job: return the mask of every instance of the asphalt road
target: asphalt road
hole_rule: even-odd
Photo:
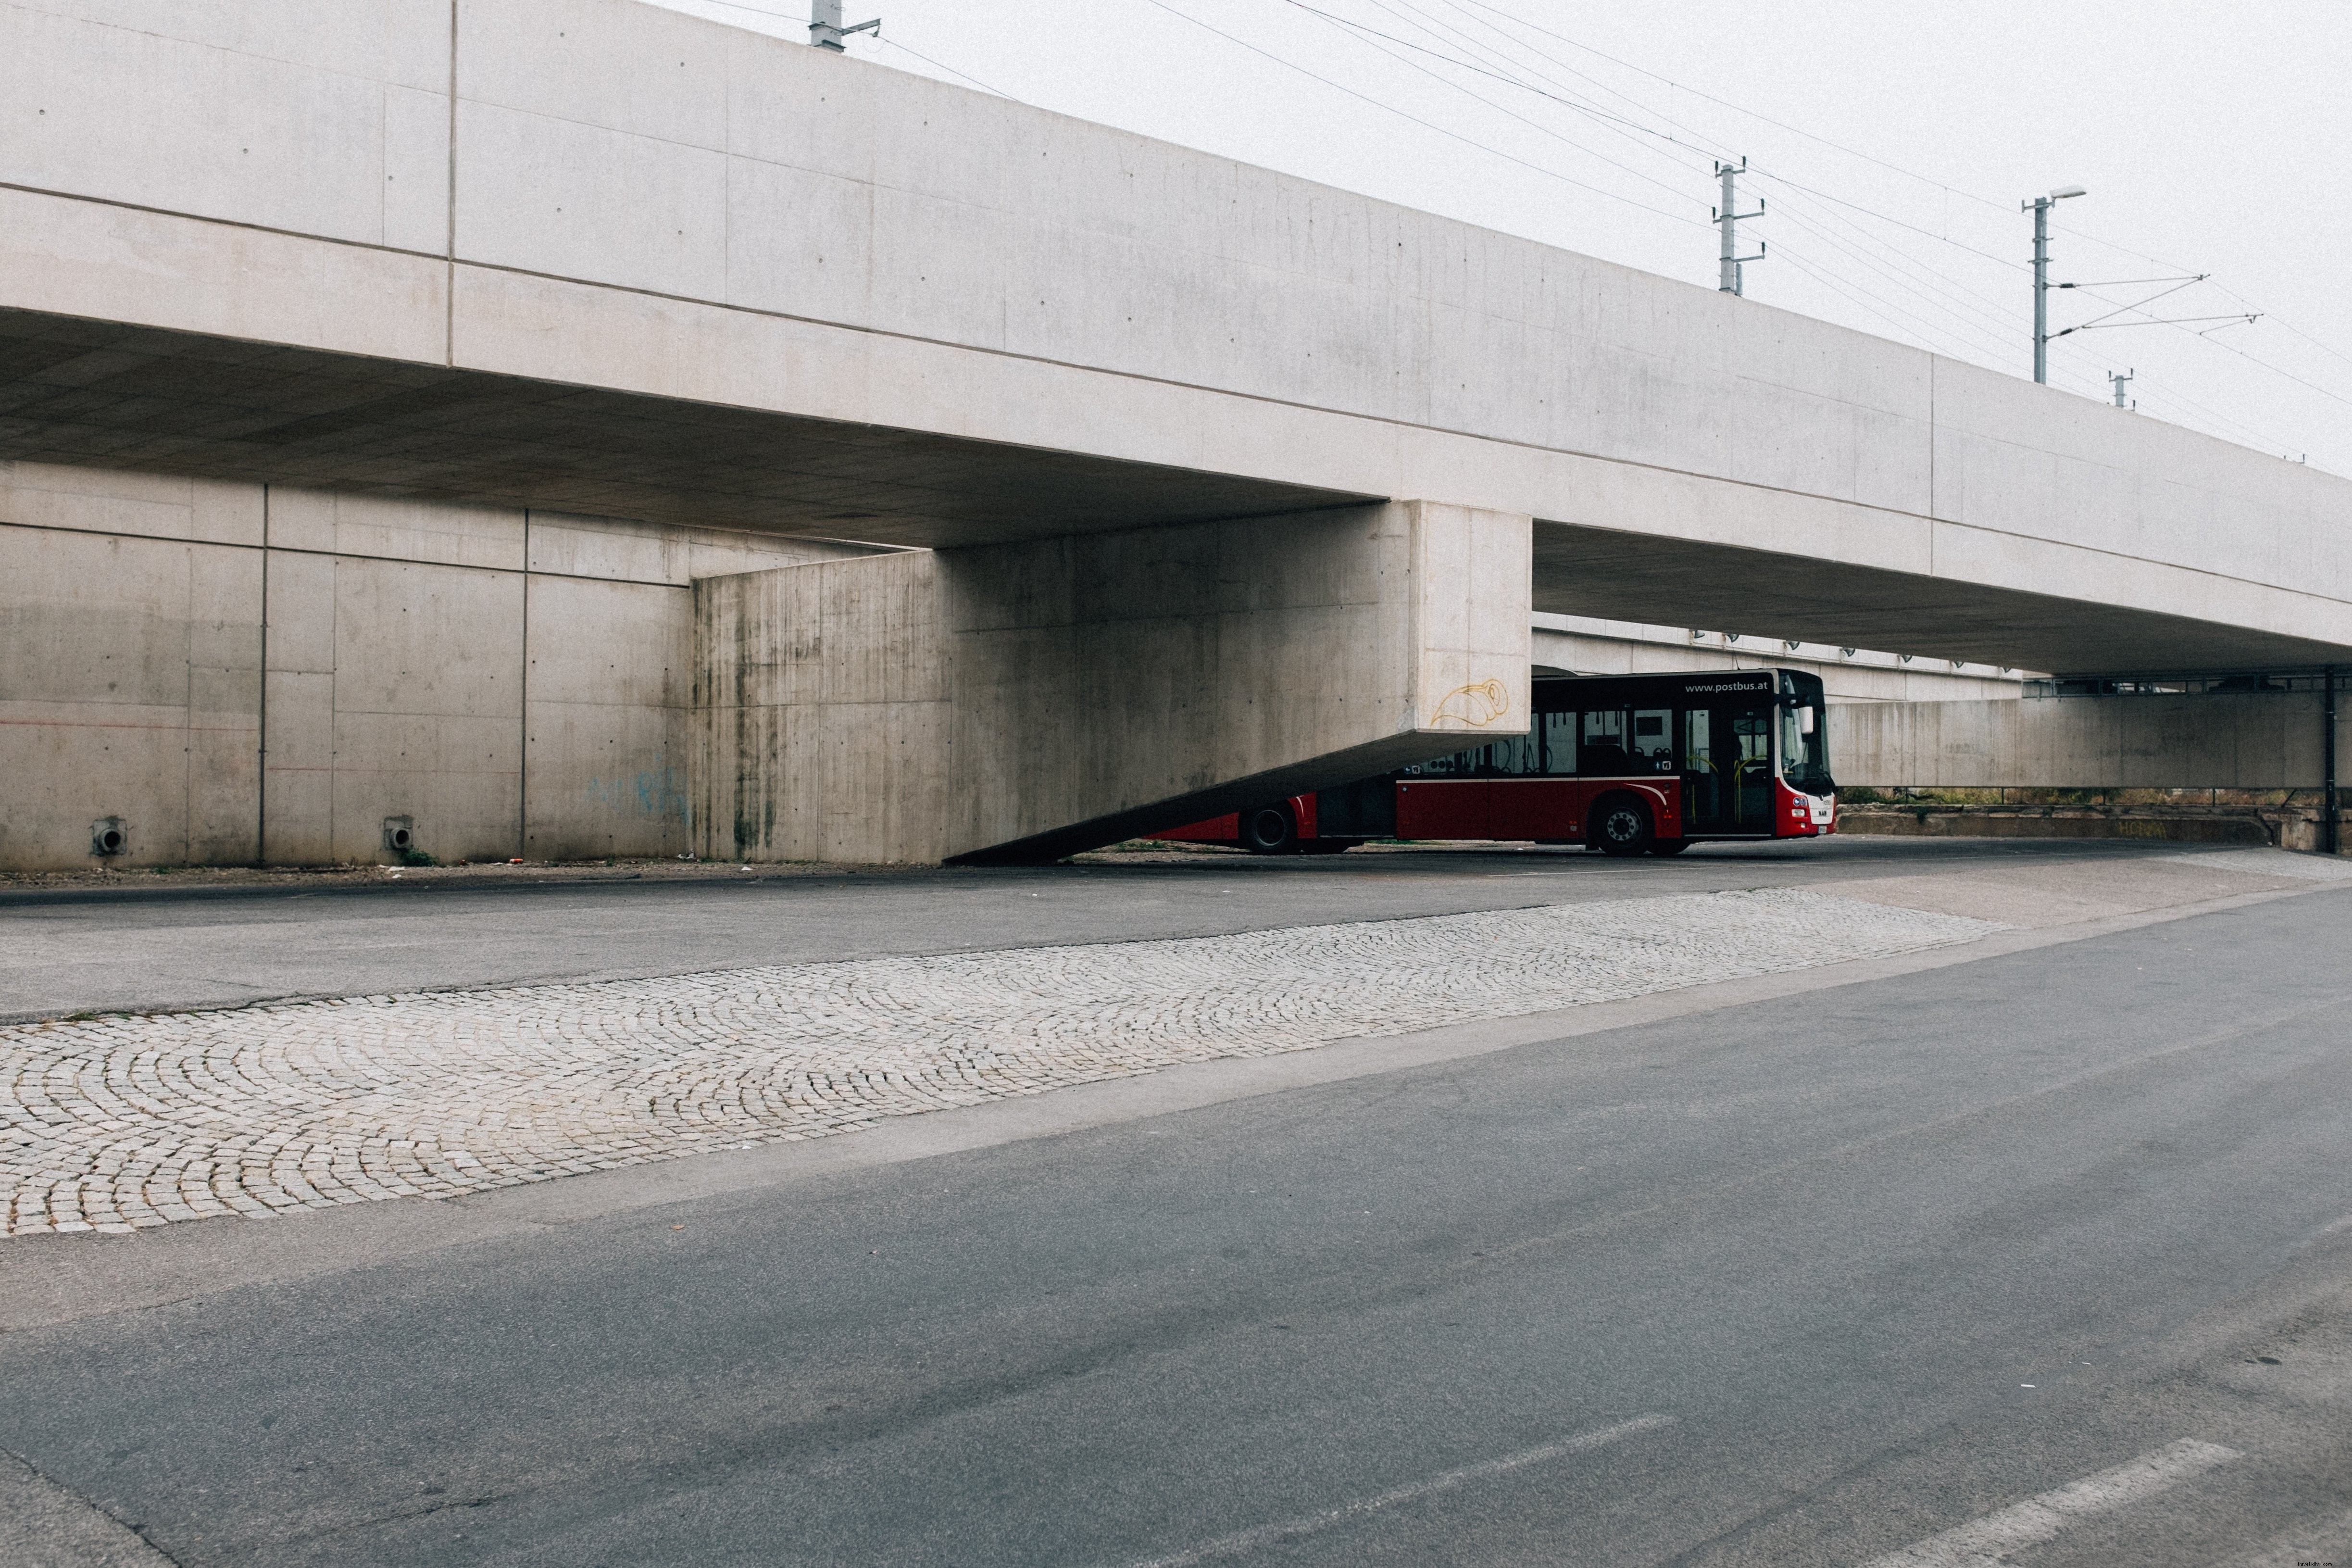
[[[0,892],[0,1022],[100,1011],[227,1006],[287,997],[363,994],[567,979],[636,977],[759,964],[1234,932],[1334,921],[1372,920],[1597,899],[1779,886],[1971,867],[2095,865],[2176,848],[2123,843],[1855,837],[1751,846],[1702,846],[1675,859],[1618,860],[1574,850],[1365,853],[1325,858],[1168,856],[1161,864],[742,876],[740,882],[403,882],[317,890],[279,887]]]
[[[668,1206],[574,1213],[486,1241],[199,1290],[137,1311],[88,1312],[0,1336],[0,1443],[62,1492],[92,1500],[181,1564],[499,1564],[1856,1563],[1990,1518],[1908,1562],[1956,1564],[1989,1539],[2022,1564],[2212,1565],[2261,1548],[2320,1552],[2352,1501],[2352,899],[2334,889],[2092,939],[987,1148],[808,1175]],[[140,1237],[43,1238],[8,1257],[21,1269],[81,1245],[207,1247],[254,1228],[221,1221]]]

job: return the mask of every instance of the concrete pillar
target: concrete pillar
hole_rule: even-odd
[[[698,813],[705,854],[738,858],[883,861],[1049,858],[1436,755],[1465,743],[1465,735],[1524,733],[1528,703],[1529,520],[1524,516],[1416,501],[796,566],[697,582]]]

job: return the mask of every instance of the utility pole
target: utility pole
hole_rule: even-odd
[[[1747,169],[1744,156],[1738,165],[1718,163],[1715,165],[1721,187],[1721,205],[1713,214],[1720,232],[1718,290],[1739,296],[1744,294],[1744,261],[1763,258],[1767,248],[1762,241],[1756,255],[1742,258],[1737,254],[1736,222],[1762,216],[1766,205],[1760,198],[1755,213],[1740,214],[1736,211],[1736,176]]]
[[[2329,665],[2324,673],[2323,817],[2319,847],[2329,855],[2340,854],[2340,810],[2336,749],[2338,668]]]
[[[2113,385],[2115,405],[2118,409],[2134,405],[2126,403],[2126,387],[2136,377],[2136,370],[2128,370],[2124,373],[2107,373],[2107,377]]]
[[[2050,340],[2047,319],[2048,269],[2048,212],[2056,201],[2087,195],[2084,187],[2071,186],[2053,190],[2046,195],[2021,200],[2021,211],[2032,211],[2034,217],[2034,337],[2033,380],[2038,384],[2047,384],[2047,346]]]
[[[812,46],[835,52],[845,52],[844,38],[849,35],[863,32],[873,32],[877,36],[881,23],[878,18],[846,27],[843,26],[843,0],[812,0],[812,16],[809,26]]]

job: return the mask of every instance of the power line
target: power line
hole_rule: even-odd
[[[1543,166],[1410,113],[1367,94],[1340,84],[1176,8],[1165,0],[1143,0],[1157,8],[1333,89],[1431,131],[1547,177],[1675,221],[1705,227],[1701,221],[1663,209]]]
[[[1368,0],[1371,4],[1393,16],[1413,22],[1508,71],[1524,71],[1545,88],[1557,89],[1563,106],[1576,110],[1601,129],[1645,152],[1690,169],[1705,166],[1707,161],[1694,147],[1672,142],[1673,152],[1659,147],[1654,132],[1628,129],[1626,121],[1601,105],[1579,102],[1574,90],[1549,78],[1539,69],[1531,70],[1491,47],[1456,30],[1450,31],[1412,0],[1401,0],[1403,11],[1390,0]],[[1514,76],[1508,79],[1538,96],[1552,96]],[[1692,154],[1687,163],[1676,157],[1679,152]]]
[[[1588,116],[1613,121],[1679,146],[1687,146],[1677,139],[1601,108],[1578,101],[1550,89],[1558,84],[1535,87],[1525,81],[1380,30],[1298,0],[1281,0],[1285,4],[1350,31],[1420,52],[1543,97]]]
[[[877,33],[877,41],[910,56],[992,95],[1026,105],[1025,101],[962,71],[920,53],[891,38],[880,37]]]
[[[1579,50],[1667,86],[1883,168],[1999,210],[2005,210],[2005,204],[1951,185],[1768,115],[1677,81],[1619,58],[1568,36],[1529,21],[1485,0],[1461,0],[1466,4],[1559,41]]]
[[[1354,26],[1312,6],[1297,4],[1297,0],[1287,0],[1299,9],[1317,16],[1380,53],[1510,118],[1565,144],[1676,195],[1685,195],[1683,188],[1607,156],[1536,121],[1444,77],[1424,66],[1398,55],[1373,39],[1385,39],[1388,36],[1368,29],[1358,29]],[[1495,76],[1493,72],[1481,71],[1483,75]]]

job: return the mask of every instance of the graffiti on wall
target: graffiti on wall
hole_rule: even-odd
[[[1500,679],[1490,679],[1455,688],[1439,702],[1432,717],[1430,728],[1449,727],[1480,728],[1488,727],[1510,713],[1507,689]]]
[[[684,774],[677,768],[667,764],[609,780],[591,777],[585,787],[590,804],[613,811],[691,826],[692,810]]]

